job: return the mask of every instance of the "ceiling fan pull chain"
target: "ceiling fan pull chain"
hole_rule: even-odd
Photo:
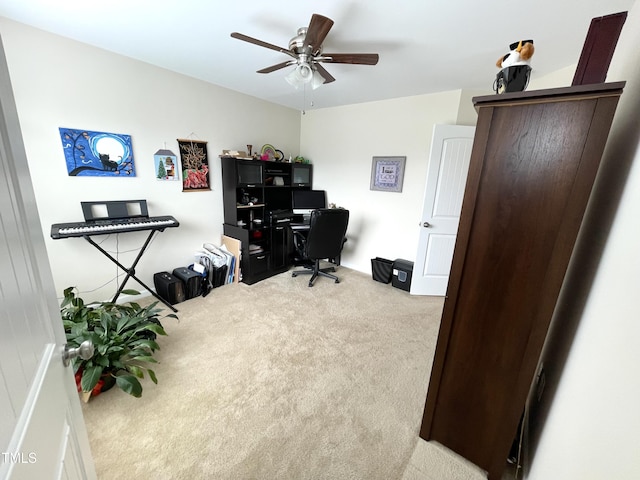
[[[307,91],[306,84],[303,84],[303,105],[302,114],[305,115],[306,115],[306,93]]]

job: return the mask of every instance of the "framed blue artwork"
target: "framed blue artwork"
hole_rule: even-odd
[[[119,134],[64,128],[59,128],[68,174],[72,176],[135,177],[135,170],[131,139],[130,135]]]

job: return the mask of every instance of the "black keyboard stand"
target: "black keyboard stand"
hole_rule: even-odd
[[[128,280],[132,278],[142,286],[161,302],[174,312],[179,311],[162,298],[152,289],[142,282],[139,278],[135,276],[135,268],[142,256],[154,235],[157,231],[161,232],[165,229],[152,229],[132,265],[128,268],[123,265],[119,262],[99,245],[87,234],[82,237],[113,262],[127,274],[112,300],[114,304],[122,292]]]

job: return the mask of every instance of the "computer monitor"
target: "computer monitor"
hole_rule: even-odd
[[[305,215],[310,215],[313,210],[322,208],[326,208],[326,192],[322,190],[292,190],[292,209],[294,214]]]

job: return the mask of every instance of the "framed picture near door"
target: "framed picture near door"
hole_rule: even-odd
[[[372,162],[371,180],[370,185],[370,190],[386,191],[391,192],[401,192],[403,183],[404,172],[406,156],[396,156],[388,157],[374,156]]]

